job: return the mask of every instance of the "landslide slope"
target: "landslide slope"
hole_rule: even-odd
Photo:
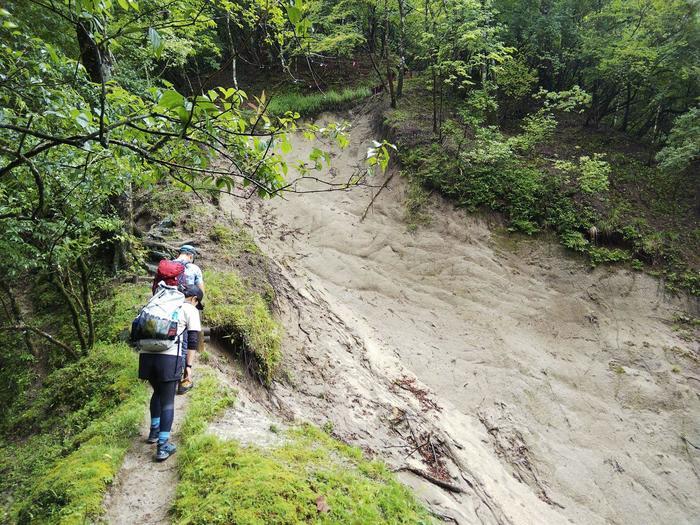
[[[338,436],[386,459],[436,512],[459,523],[697,523],[700,518],[700,374],[698,334],[678,329],[678,320],[688,311],[697,316],[697,302],[668,296],[659,280],[627,269],[606,267],[593,269],[549,241],[512,238],[498,232],[498,218],[469,215],[434,197],[429,206],[431,222],[411,234],[404,223],[406,183],[397,173],[390,172],[373,182],[378,185],[388,181],[364,220],[360,220],[376,189],[294,195],[268,201],[225,200],[221,205],[250,228],[258,244],[277,265],[277,306],[286,328],[283,377],[272,386],[273,405],[290,416],[330,425]],[[369,141],[378,135],[371,113],[322,116],[321,122],[345,117],[353,120],[350,148],[335,151],[329,178],[343,182],[364,158]],[[292,157],[307,158],[312,144],[295,137]],[[428,481],[448,482],[448,492]]]

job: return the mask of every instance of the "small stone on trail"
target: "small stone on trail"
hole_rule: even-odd
[[[318,512],[322,513],[326,513],[330,511],[330,508],[327,503],[324,496],[323,497],[322,495],[317,497],[316,502]]]

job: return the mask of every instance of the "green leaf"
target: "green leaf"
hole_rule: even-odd
[[[149,26],[148,31],[148,37],[151,48],[156,58],[160,58],[161,55],[164,48],[164,43],[160,35],[155,28]],[[120,1],[126,1],[122,0]]]
[[[184,98],[181,94],[176,91],[172,90],[168,90],[163,93],[158,101],[158,104],[163,107],[169,109],[173,109],[184,106]]]
[[[288,16],[291,23],[295,25],[299,23],[302,18],[302,14],[301,10],[296,7],[292,6],[286,6]]]

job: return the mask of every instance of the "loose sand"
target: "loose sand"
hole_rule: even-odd
[[[667,296],[656,278],[622,269],[591,269],[552,243],[540,240],[516,240],[493,232],[498,220],[472,217],[433,197],[430,206],[432,223],[409,234],[404,218],[405,180],[395,174],[363,222],[359,221],[375,190],[294,195],[268,201],[224,200],[223,207],[250,227],[258,243],[276,263],[277,307],[286,328],[284,378],[274,385],[271,406],[290,417],[323,423],[329,420],[338,436],[384,458],[435,512],[457,523],[645,523],[700,524],[700,346],[697,340],[684,340],[671,324],[675,313],[690,309],[697,316],[697,304]],[[332,178],[343,181],[364,157],[369,139],[376,137],[370,115],[353,115],[351,148],[334,154]],[[405,467],[442,479],[463,493],[444,491]],[[312,144],[294,138],[294,158],[307,156]]]

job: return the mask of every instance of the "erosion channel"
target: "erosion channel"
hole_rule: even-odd
[[[286,416],[332,426],[334,435],[384,459],[436,514],[454,523],[630,523],[700,523],[700,373],[698,341],[683,339],[673,327],[673,317],[689,309],[697,314],[697,304],[667,295],[658,279],[625,269],[591,268],[544,240],[515,239],[497,231],[498,218],[469,215],[434,197],[430,203],[431,224],[409,233],[404,219],[405,181],[391,170],[372,182],[377,186],[390,179],[363,221],[362,216],[376,190],[367,188],[345,192],[313,193],[263,201],[225,200],[222,207],[245,224],[276,267],[277,308],[285,328],[283,373],[271,390],[269,403]],[[352,120],[351,144],[345,151],[335,150],[329,177],[344,181],[364,158],[369,141],[379,135],[371,114],[324,115],[320,120]],[[293,140],[295,156],[306,158],[312,145],[300,137]]]

